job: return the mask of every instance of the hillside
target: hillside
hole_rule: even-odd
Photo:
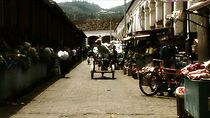
[[[89,3],[87,2],[63,2],[65,3],[60,3],[58,4],[64,11],[72,21],[79,20],[83,20],[88,18],[89,20],[89,18],[93,19],[95,18],[95,14],[96,14],[101,11],[101,9],[98,5]]]
[[[97,30],[106,30],[110,29],[110,20],[111,18],[112,29],[114,28],[123,16],[124,10],[124,6],[119,6],[109,9],[104,9],[97,5],[92,3],[89,3],[85,1],[75,1],[73,2],[68,2],[58,3],[58,4],[63,10],[72,22],[80,29],[84,31]],[[127,6],[128,8],[128,5],[131,3],[128,3]]]

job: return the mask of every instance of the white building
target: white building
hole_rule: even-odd
[[[208,39],[209,29],[208,31],[209,25],[209,14],[210,10],[207,8],[210,4],[210,0],[154,0],[133,0],[127,10],[125,15],[115,29],[115,31],[119,39],[123,40],[123,37],[127,37],[128,35],[129,34],[135,37],[135,33],[141,31],[147,31],[164,28],[170,28],[170,26],[173,30],[173,34],[170,35],[178,36],[182,36],[183,38],[183,43],[187,37],[194,38],[198,38],[199,41],[198,46],[199,60],[203,61],[206,60],[210,57],[210,52],[204,50],[209,47],[210,41],[206,39]],[[195,33],[198,37],[191,37],[191,33]],[[208,17],[203,17],[203,16],[207,16]]]

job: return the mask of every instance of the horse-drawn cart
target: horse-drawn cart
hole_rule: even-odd
[[[102,75],[102,77],[104,77],[104,73],[111,73],[112,75],[112,79],[116,78],[114,77],[115,71],[115,65],[111,63],[111,62],[108,58],[96,57],[98,58],[94,58],[94,60],[91,66],[91,79],[94,79],[94,74],[97,73],[101,73]]]

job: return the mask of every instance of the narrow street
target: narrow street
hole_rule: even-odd
[[[123,74],[122,70],[117,70],[115,74],[116,79],[95,79],[91,80],[90,73],[90,65],[87,65],[87,61],[84,61],[68,73],[65,78],[61,78],[55,81],[49,82],[42,84],[27,95],[16,102],[6,104],[0,107],[0,118],[66,118],[176,118],[176,99],[169,97],[148,97],[143,95],[140,91],[138,85],[138,81],[129,76]],[[104,75],[109,77],[110,72]]]

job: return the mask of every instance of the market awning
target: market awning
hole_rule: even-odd
[[[139,40],[143,39],[141,40],[143,40],[147,38],[148,37],[150,37],[150,34],[144,34],[142,35],[134,36],[134,39]]]
[[[138,39],[141,38],[146,38],[152,36],[152,37],[155,36],[159,37],[163,35],[168,35],[169,31],[169,28],[157,28],[149,30],[136,31],[134,35],[135,40],[137,37]]]
[[[157,28],[149,30],[136,31],[135,34],[136,36],[141,35],[147,35],[153,33],[157,33],[166,32],[170,29],[168,28]]]
[[[128,36],[128,37],[123,38],[123,41],[126,41],[131,39],[133,37]]]
[[[207,6],[210,5],[210,0],[208,0],[204,1],[198,2],[194,4],[189,8],[186,10],[190,11],[193,11],[198,10]]]

